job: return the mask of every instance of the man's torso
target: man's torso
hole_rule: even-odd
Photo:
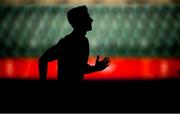
[[[85,65],[87,64],[89,53],[89,46],[88,39],[84,37],[80,38],[82,36],[78,36],[70,34],[71,35],[68,35],[64,38],[60,40],[58,44],[60,48],[60,51],[58,59],[58,79],[61,80],[82,80],[84,74],[82,70],[84,66]]]

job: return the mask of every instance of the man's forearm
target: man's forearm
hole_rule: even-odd
[[[40,80],[46,80],[47,72],[47,61],[42,61],[40,58],[39,63],[39,70]]]

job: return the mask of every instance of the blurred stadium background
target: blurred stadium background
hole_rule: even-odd
[[[134,80],[139,79],[145,80],[158,79],[180,78],[180,24],[180,0],[1,0],[0,3],[0,79],[39,79],[38,70],[38,59],[46,49],[52,46],[61,38],[71,32],[72,28],[68,23],[66,17],[67,11],[73,7],[80,5],[88,5],[90,15],[93,19],[93,30],[87,33],[87,37],[89,38],[90,46],[90,54],[89,63],[94,64],[96,55],[107,56],[111,57],[111,63],[109,67],[102,72],[98,72],[86,75],[85,80],[109,80],[132,79]],[[48,79],[57,79],[56,70],[56,61],[54,61],[49,63],[48,70]]]

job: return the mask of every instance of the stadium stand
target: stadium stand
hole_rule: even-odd
[[[173,5],[158,6],[144,5],[136,5],[114,6],[110,6],[96,5],[94,6],[89,6],[89,11],[91,16],[94,20],[93,25],[93,30],[89,32],[87,36],[90,40],[91,52],[92,55],[101,54],[101,55],[118,56],[138,56],[173,57],[180,57],[180,42],[179,38],[180,34],[180,12],[179,6]],[[40,56],[45,49],[50,46],[54,44],[61,38],[62,38],[71,31],[71,28],[67,21],[66,16],[66,11],[73,6],[67,5],[60,6],[0,6],[0,46],[1,44],[0,53],[0,57],[27,56]]]

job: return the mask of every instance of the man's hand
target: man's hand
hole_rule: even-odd
[[[97,56],[96,63],[95,62],[95,67],[97,71],[101,71],[105,69],[105,68],[109,66],[109,63],[110,61],[108,57],[106,57],[101,61],[99,61],[99,56]]]

